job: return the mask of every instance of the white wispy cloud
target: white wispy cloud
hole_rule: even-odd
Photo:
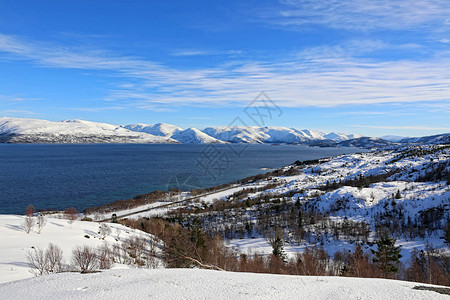
[[[0,101],[18,102],[30,101],[43,100],[42,98],[38,98],[26,97],[15,95],[4,95],[0,94]]]
[[[180,50],[176,50],[171,53],[173,56],[203,56],[224,55],[239,55],[243,54],[243,51],[239,50],[227,50],[223,51],[217,50],[212,50],[192,49],[184,49]]]
[[[19,109],[11,109],[7,110],[0,110],[0,116],[16,116],[17,114],[22,115],[32,116],[37,115],[37,113],[33,111],[29,110]]]
[[[269,61],[241,61],[229,60],[213,68],[187,70],[164,66],[163,64],[134,57],[114,55],[106,51],[63,47],[22,40],[16,37],[0,34],[0,52],[9,59],[25,59],[41,66],[93,70],[106,70],[116,77],[122,77],[123,82],[114,89],[105,100],[118,102],[117,106],[124,104],[151,110],[170,110],[183,105],[214,106],[226,106],[245,105],[263,90],[281,106],[292,107],[308,106],[321,107],[331,107],[340,105],[398,103],[448,103],[450,96],[450,54],[443,52],[418,60],[379,61],[354,55],[358,48],[351,45],[344,47],[321,47],[308,49],[290,56]],[[376,41],[372,44],[381,47],[387,47],[381,42]]]
[[[450,14],[450,7],[447,0],[417,0],[413,1],[405,0],[348,0],[344,1],[328,0],[317,0],[313,1],[305,0],[281,0],[282,8],[265,8],[259,11],[258,16],[264,20],[273,24],[295,28],[301,30],[307,30],[309,25],[319,25],[339,29],[362,30],[385,29],[399,29],[424,27],[436,29],[436,26],[440,27],[447,26],[448,18]]]
[[[71,110],[89,112],[98,112],[112,110],[122,110],[126,109],[126,107],[118,106],[111,106],[109,107],[78,107],[70,108]]]
[[[353,125],[349,127],[366,128],[382,129],[397,130],[415,130],[434,131],[450,131],[450,127],[439,127],[419,126],[382,126],[362,125]]]

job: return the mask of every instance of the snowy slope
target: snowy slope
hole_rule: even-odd
[[[330,132],[332,133],[326,134],[325,133],[324,138],[332,140],[336,142],[339,142],[348,140],[353,139],[360,138],[363,136],[356,134],[349,134]]]
[[[247,126],[249,127],[209,127],[204,129],[203,132],[215,138],[232,143],[263,143],[263,141],[269,137],[269,136],[259,131],[257,127]]]
[[[198,144],[219,143],[226,143],[222,141],[210,136],[207,134],[195,128],[188,128],[188,129],[181,131],[177,132],[171,136],[171,138],[181,143],[186,144]]]
[[[398,281],[394,280],[336,277],[299,276],[239,273],[194,269],[135,269],[131,270],[109,270],[104,272],[91,274],[65,273],[3,284],[0,285],[0,293],[4,299],[27,299],[31,297],[35,299],[136,299],[140,298],[163,299],[311,299],[389,299],[406,300],[415,299],[419,300],[448,299],[448,296],[431,291],[426,291],[413,289],[418,283]],[[431,285],[419,284],[423,286]]]
[[[21,225],[25,217],[12,215],[0,215],[0,236],[3,238],[0,246],[0,282],[5,282],[27,278],[34,277],[30,270],[26,260],[27,251],[32,251],[32,247],[47,248],[50,242],[62,248],[65,261],[68,262],[71,256],[73,247],[80,245],[87,245],[93,247],[97,247],[106,243],[110,246],[117,244],[129,237],[136,236],[148,237],[151,236],[141,231],[130,229],[124,226],[117,224],[108,224],[112,229],[112,233],[103,240],[100,239],[98,234],[99,228],[99,223],[82,221],[75,221],[71,226],[66,219],[62,219],[46,217],[47,223],[39,235],[35,229],[28,234],[22,229]]]
[[[56,122],[34,119],[10,118],[4,117],[0,119],[0,141],[13,142],[37,142],[50,143],[54,142],[59,143],[166,143],[175,142],[167,138],[144,133],[134,132],[121,127],[109,124],[78,120],[68,120]]]
[[[381,138],[382,139],[393,142],[399,142],[404,139],[406,139],[406,137],[393,135],[386,135],[379,138]]]
[[[351,134],[333,133],[326,134],[322,132],[310,130],[299,130],[294,128],[278,127],[263,127],[250,126],[246,127],[209,127],[204,129],[203,132],[218,139],[233,143],[308,143],[314,141],[331,140],[338,142],[358,137],[360,137],[360,135]]]
[[[132,131],[149,133],[150,134],[157,136],[161,136],[170,137],[174,134],[182,130],[183,129],[179,127],[174,125],[163,123],[158,123],[156,124],[151,125],[145,124],[132,124],[123,126],[124,128]]]
[[[369,137],[362,137],[343,141],[338,143],[338,145],[345,147],[358,147],[371,148],[375,148],[389,146],[395,144],[395,143],[385,140],[379,138]]]
[[[404,143],[410,143],[429,144],[437,144],[450,143],[450,133],[446,133],[448,134],[444,134],[429,136],[422,137],[408,138],[403,139],[399,142]]]

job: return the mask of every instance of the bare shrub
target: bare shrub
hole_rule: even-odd
[[[101,238],[103,239],[110,235],[112,231],[110,227],[106,224],[102,223],[99,227],[99,232],[97,233],[99,233]]]
[[[27,251],[27,258],[29,266],[33,269],[33,273],[37,276],[52,273],[60,273],[64,271],[63,258],[63,252],[59,246],[50,243],[48,247],[45,251],[37,247],[31,251]]]
[[[70,228],[74,222],[77,218],[78,212],[76,208],[72,207],[68,208],[64,211],[65,218],[68,219],[68,223],[70,224]]]
[[[40,234],[43,228],[46,224],[46,220],[44,216],[45,215],[38,215],[36,225],[37,223],[37,233]]]
[[[46,251],[45,252],[45,257],[47,261],[48,273],[59,273],[64,271],[63,258],[63,253],[62,249],[58,246],[52,243],[50,243]]]
[[[33,205],[31,204],[29,204],[26,208],[25,215],[28,216],[32,217],[36,211]]]
[[[121,264],[125,264],[128,258],[128,255],[125,248],[121,246],[123,245],[113,244],[111,251],[112,251],[112,257],[113,261]]]
[[[142,259],[142,255],[144,254],[146,247],[146,243],[145,239],[137,236],[133,236],[133,237],[127,239],[123,242],[122,246],[133,260],[133,263],[138,264],[136,265],[142,266],[144,265],[144,261]]]
[[[112,252],[106,243],[105,244],[101,246],[97,249],[97,253],[98,265],[100,269],[110,269],[113,262],[112,256]]]
[[[26,207],[25,214],[26,216],[24,221],[22,224],[22,226],[27,234],[29,234],[32,228],[34,227],[35,223],[33,216],[36,210],[32,204],[31,204]]]
[[[72,256],[72,262],[74,266],[82,272],[85,272],[90,271],[96,268],[97,267],[96,250],[91,247],[84,245],[86,246],[77,246],[73,249]]]
[[[24,220],[22,224],[22,226],[24,230],[28,235],[34,226],[35,224],[35,221],[33,217],[27,215]]]
[[[30,251],[27,251],[27,258],[29,266],[33,269],[33,272],[36,276],[41,275],[48,273],[48,261],[46,258],[45,252],[41,248],[37,247]]]

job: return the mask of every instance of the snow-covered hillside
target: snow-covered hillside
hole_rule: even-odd
[[[82,299],[135,299],[139,298],[162,299],[305,299],[309,300],[318,299],[367,299],[425,300],[438,299],[448,299],[448,296],[433,291],[414,289],[417,285],[431,287],[435,286],[393,280],[335,277],[277,275],[227,272],[195,269],[134,269],[132,270],[110,270],[99,273],[87,274],[65,273],[3,284],[0,285],[0,294],[5,299]]]
[[[381,148],[395,144],[393,142],[379,138],[367,137],[361,137],[359,138],[351,139],[349,140],[341,141],[338,145],[346,147],[352,147],[371,148]]]
[[[311,130],[298,130],[293,128],[277,127],[257,127],[253,126],[243,127],[226,127],[208,128],[201,130],[194,128],[183,129],[174,125],[163,123],[158,123],[153,125],[141,124],[133,124],[121,126],[80,120],[68,120],[56,122],[35,119],[15,118],[2,117],[0,121],[0,142],[15,143],[177,143],[195,144],[214,143],[268,143],[307,144],[333,146],[340,142],[361,136],[353,134],[331,133],[327,134]]]
[[[400,142],[403,143],[416,143],[439,144],[450,143],[450,133],[446,133],[448,134],[442,134],[430,136],[411,138],[406,138],[401,140]]]
[[[169,124],[163,123],[158,123],[153,125],[143,124],[132,124],[123,126],[124,128],[132,131],[149,133],[150,134],[157,136],[162,136],[169,137],[169,138],[176,133],[183,130],[183,129],[177,126]]]
[[[242,253],[259,253],[270,254],[272,249],[266,238],[269,230],[281,230],[284,240],[285,249],[289,258],[313,245],[321,246],[331,255],[342,249],[354,251],[355,242],[363,242],[364,252],[373,249],[373,241],[377,238],[377,234],[386,230],[397,239],[397,244],[402,246],[402,262],[409,266],[411,251],[425,249],[427,242],[448,254],[442,238],[444,225],[450,218],[450,151],[449,146],[415,146],[388,150],[346,155],[304,163],[299,162],[267,175],[258,181],[242,184],[241,188],[234,186],[227,191],[219,192],[183,205],[182,210],[185,226],[193,226],[191,222],[196,218],[201,220],[204,229],[212,235],[219,234],[227,240],[230,246]],[[156,215],[180,216],[180,205],[139,214],[139,217],[150,217]],[[353,233],[347,230],[348,226],[360,228]],[[198,211],[195,215],[189,214],[193,211]],[[297,224],[302,224],[300,231]],[[224,209],[227,216],[225,220]]]
[[[92,122],[80,120],[68,120],[57,122],[36,119],[6,118],[0,118],[0,142],[19,143],[169,143],[176,142],[169,138],[143,133],[131,131],[121,127],[109,124]]]
[[[99,232],[100,223],[84,221],[74,221],[72,225],[67,219],[51,217],[46,217],[46,224],[38,234],[36,227],[27,235],[23,227],[25,216],[5,215],[0,215],[0,234],[2,241],[0,247],[0,282],[5,282],[34,277],[31,269],[28,265],[27,256],[27,252],[32,251],[37,248],[46,249],[51,242],[63,250],[63,256],[65,263],[70,263],[73,247],[86,245],[92,247],[99,247],[105,245],[112,247],[120,244],[129,238],[136,237],[141,237],[147,239],[153,239],[150,235],[138,230],[134,230],[118,224],[110,224],[106,225],[111,229],[111,233],[104,238]]]
[[[354,138],[359,137],[359,135],[351,134],[350,135],[339,133],[333,133],[326,134],[322,132],[310,130],[299,130],[294,128],[278,127],[264,127],[249,126],[245,127],[209,127],[204,129],[203,132],[218,139],[233,143],[308,143],[313,141],[330,140],[337,142]]]
[[[212,137],[195,128],[188,128],[188,129],[181,131],[177,132],[171,136],[171,138],[181,143],[186,144],[197,144],[218,143],[226,143],[222,141]]]
[[[216,143],[270,143],[303,144],[314,146],[336,146],[347,147],[380,148],[396,144],[392,141],[403,143],[437,144],[450,143],[450,134],[445,134],[419,138],[407,138],[399,141],[400,137],[389,136],[385,139],[366,137],[356,134],[348,134],[332,132],[328,133],[306,129],[300,130],[294,128],[278,127],[259,127],[255,126],[235,127],[208,127],[202,130],[194,128],[183,129],[174,125],[163,123],[158,123],[153,125],[141,124],[133,124],[121,126],[80,120],[68,120],[56,122],[33,119],[1,117],[0,122],[0,143],[143,143],[180,143],[193,144]]]

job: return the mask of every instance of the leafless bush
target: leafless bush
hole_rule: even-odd
[[[43,228],[46,224],[46,220],[44,216],[45,215],[38,215],[36,225],[37,223],[37,233],[40,234]]]
[[[96,268],[97,267],[96,250],[91,247],[84,245],[86,246],[77,246],[73,249],[72,256],[72,264],[82,272],[90,271]]]
[[[37,247],[32,250],[27,252],[27,258],[29,266],[33,269],[33,273],[37,276],[52,273],[59,273],[64,271],[63,256],[63,252],[59,246],[50,243],[46,251]]]
[[[70,224],[70,228],[74,222],[77,218],[78,212],[76,208],[72,207],[68,208],[64,211],[65,218],[68,219],[68,223]]]
[[[101,238],[103,239],[111,234],[112,231],[110,227],[106,224],[102,223],[99,227],[99,233]]]
[[[29,216],[32,217],[33,215],[36,211],[33,205],[31,204],[29,204],[26,208],[25,214],[27,215],[25,216]]]
[[[36,211],[33,205],[31,204],[27,206],[25,212],[26,217],[23,223],[22,222],[22,226],[28,235],[35,224],[35,219],[34,221],[33,215],[35,212]]]
[[[112,253],[110,249],[106,243],[105,244],[101,246],[97,249],[97,253],[98,265],[100,269],[110,269],[113,262],[112,255]]]
[[[127,251],[126,253],[126,248],[122,247],[122,246],[117,244],[113,244],[111,251],[112,251],[112,255],[113,261],[118,263],[123,264],[127,262],[128,256]]]
[[[35,224],[35,221],[33,217],[27,215],[24,220],[22,224],[22,226],[24,230],[28,235],[34,226]]]
[[[134,263],[141,266],[145,264],[142,260],[142,255],[144,254],[146,246],[146,242],[145,239],[137,236],[135,236],[125,240],[122,245],[122,246],[133,260],[133,264]]]
[[[58,246],[52,243],[50,243],[47,250],[45,252],[45,257],[48,263],[48,273],[59,273],[64,271],[63,258],[63,253],[62,249]]]
[[[48,261],[46,258],[45,252],[41,248],[37,247],[31,251],[27,251],[27,258],[29,266],[33,269],[33,272],[36,276],[46,274],[48,270]]]

